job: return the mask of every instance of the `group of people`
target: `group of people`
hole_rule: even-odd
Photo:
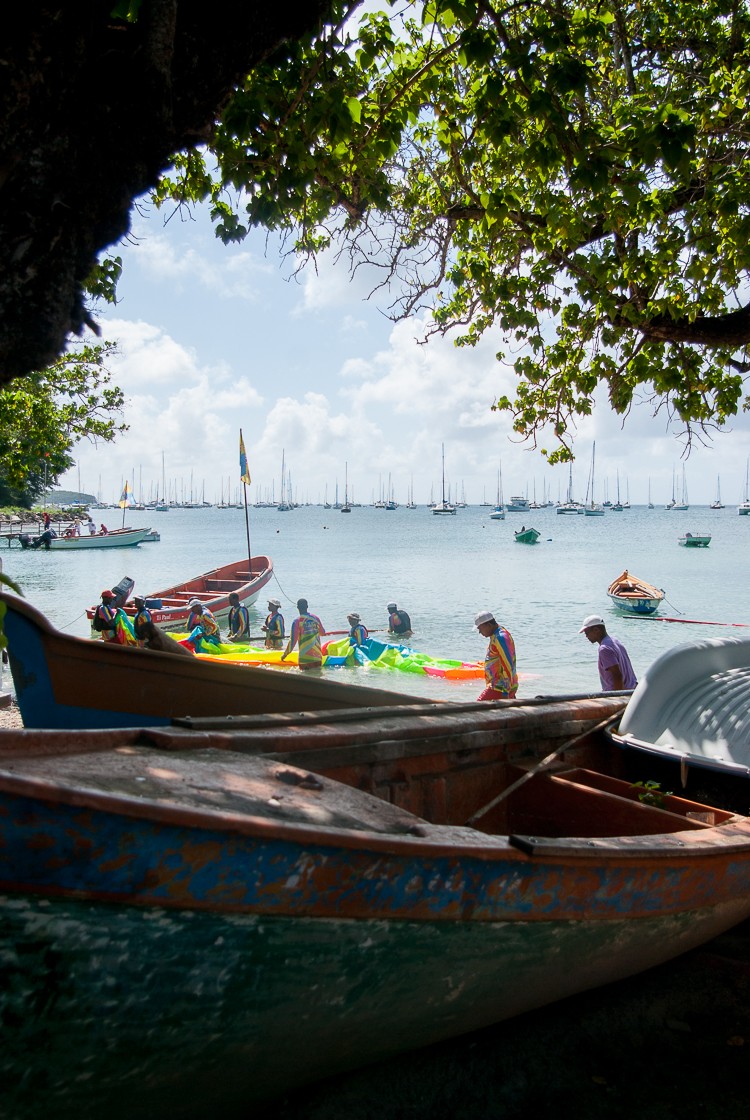
[[[218,648],[222,640],[219,623],[209,608],[196,597],[189,602],[190,613],[187,624],[188,636],[178,643],[164,635],[155,625],[144,597],[134,596],[135,612],[132,621],[117,603],[115,593],[105,588],[92,625],[105,640],[164,649],[166,640],[182,652],[210,652]],[[490,701],[515,698],[519,687],[515,643],[508,629],[499,623],[492,611],[482,611],[475,616],[474,626],[488,641],[484,662],[485,686],[477,700]],[[598,647],[598,668],[602,690],[606,692],[630,690],[636,686],[637,679],[627,651],[620,640],[607,633],[605,621],[599,614],[585,617],[579,632]],[[302,598],[297,601],[298,615],[293,621],[281,658],[283,663],[297,646],[299,668],[304,671],[321,668],[323,660],[322,638],[326,631],[321,619],[309,610],[308,600]],[[268,613],[261,627],[266,649],[282,649],[286,635],[280,600],[271,597],[267,602]],[[233,591],[229,596],[228,631],[226,641],[233,643],[251,641],[249,612]],[[412,635],[410,615],[391,601],[387,605],[389,634],[401,637]],[[370,634],[357,611],[347,614],[350,644],[362,648]]]
[[[476,629],[489,640],[484,663],[485,687],[477,700],[488,701],[515,698],[518,686],[515,645],[509,630],[498,623],[493,613],[488,610],[477,614],[474,621]],[[605,621],[600,615],[590,615],[585,618],[579,631],[593,644],[598,644],[598,668],[602,690],[606,692],[631,690],[637,685],[637,679],[627,651],[622,642],[607,633]]]

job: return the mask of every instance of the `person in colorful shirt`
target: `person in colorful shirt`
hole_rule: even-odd
[[[198,652],[212,652],[220,643],[220,628],[212,612],[198,599],[192,599],[189,604],[191,612],[188,621],[188,637],[182,642],[185,646]]]
[[[285,635],[284,619],[280,612],[281,605],[279,599],[268,599],[268,614],[264,623],[261,628],[265,634],[265,649],[281,649]]]
[[[347,617],[350,627],[349,639],[350,643],[353,647],[362,647],[368,638],[368,632],[365,626],[361,622],[361,617],[357,612],[352,612]]]
[[[606,692],[631,690],[637,686],[637,679],[627,651],[623,644],[616,638],[607,634],[606,627],[603,618],[597,614],[585,618],[579,632],[584,634],[591,644],[599,644],[598,668],[602,690]]]
[[[230,610],[228,616],[228,624],[229,632],[227,641],[232,642],[247,642],[249,638],[249,616],[247,608],[241,604],[237,593],[232,591],[229,595]]]
[[[135,633],[131,621],[122,609],[116,605],[116,594],[111,589],[106,589],[100,594],[101,602],[95,611],[92,626],[95,631],[99,633],[104,641],[125,645],[136,643]]]
[[[517,692],[518,682],[515,645],[510,632],[504,627],[498,624],[492,612],[484,611],[476,615],[474,622],[476,629],[489,640],[484,666],[486,687],[477,699],[481,701],[487,701],[514,698]]]
[[[284,652],[280,658],[283,662],[297,644],[299,648],[298,660],[299,668],[305,670],[321,668],[322,664],[322,653],[320,637],[326,633],[321,621],[316,615],[309,613],[307,600],[301,599],[296,603],[299,615],[293,622],[288,643]]]
[[[394,634],[403,637],[407,637],[411,635],[412,631],[410,616],[405,610],[398,608],[396,602],[391,602],[387,604],[387,609],[389,613],[388,626],[389,631]]]

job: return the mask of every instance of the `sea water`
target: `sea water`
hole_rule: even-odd
[[[745,579],[750,517],[738,517],[735,505],[718,511],[695,506],[684,512],[638,507],[597,517],[557,514],[554,506],[491,520],[491,507],[461,507],[454,516],[434,516],[428,507],[385,509],[355,506],[350,514],[314,505],[286,511],[249,507],[248,518],[251,551],[272,558],[275,576],[251,612],[251,631],[259,634],[268,596],[280,599],[288,630],[299,598],[305,597],[328,631],[347,630],[347,614],[356,610],[375,637],[386,640],[387,602],[395,601],[410,613],[414,630],[409,646],[436,657],[481,661],[487,644],[472,625],[476,612],[490,609],[515,638],[520,679],[519,696],[552,695],[598,691],[597,650],[578,631],[585,615],[601,613],[609,631],[624,642],[639,675],[664,651],[680,643],[733,636],[750,638],[750,590]],[[248,554],[245,510],[214,508],[127,513],[128,526],[150,525],[160,533],[160,541],[130,548],[60,552],[2,549],[3,569],[59,630],[86,638],[91,634],[84,610],[98,603],[101,591],[129,575],[137,592],[147,596]],[[463,701],[475,698],[483,685],[479,679],[457,682],[370,667],[335,670],[339,678],[415,695]],[[664,590],[667,596],[656,618],[692,621],[660,621],[623,616],[609,601],[606,588],[624,569]],[[681,548],[677,540],[687,532],[712,534],[709,548]],[[513,533],[524,525],[539,529],[540,541],[534,546],[517,544]],[[123,522],[119,509],[96,513],[113,529]]]

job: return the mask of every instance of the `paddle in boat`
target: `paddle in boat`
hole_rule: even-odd
[[[693,534],[688,532],[683,536],[678,538],[678,542],[681,546],[693,548],[705,548],[709,546],[712,538],[710,534]]]
[[[629,614],[642,615],[650,615],[655,613],[665,596],[664,590],[656,587],[634,576],[626,569],[610,584],[607,593],[612,603],[621,610]]]
[[[540,536],[540,532],[532,527],[527,528],[523,527],[520,531],[515,531],[514,535],[516,543],[533,544],[537,543]]]
[[[278,1098],[300,1084],[448,1038],[642,971],[696,947],[750,916],[750,821],[728,805],[652,790],[650,755],[611,743],[601,728],[623,711],[621,697],[585,698],[273,715],[237,720],[187,720],[182,728],[103,732],[5,732],[0,743],[0,941],[4,975],[0,996],[4,1033],[1,1060],[7,1115],[30,1116],[44,1084],[44,1106],[60,1116],[94,1117],[248,1115],[254,1099]]]
[[[152,531],[150,527],[142,528],[124,528],[109,531],[105,534],[99,533],[89,535],[84,526],[80,535],[68,536],[53,536],[49,529],[36,538],[24,533],[18,538],[23,549],[41,551],[61,551],[87,549],[109,549],[135,546],[148,538]]]
[[[296,673],[218,663],[200,658],[75,637],[56,631],[43,616],[19,596],[0,592],[0,607],[6,609],[3,623],[18,704],[25,726],[35,728],[111,728],[169,724],[174,717],[187,715],[218,716],[368,706],[377,707],[416,703],[413,697]]]
[[[230,607],[229,594],[235,592],[244,606],[251,606],[271,580],[273,575],[272,560],[267,556],[255,555],[249,564],[247,557],[236,562],[217,568],[162,591],[153,592],[145,598],[154,624],[167,631],[185,630],[190,613],[189,602],[196,597],[212,612],[220,623],[226,623]],[[136,612],[134,602],[130,599],[122,605],[126,613],[132,617]],[[96,609],[96,605],[87,609],[87,617],[92,622]]]

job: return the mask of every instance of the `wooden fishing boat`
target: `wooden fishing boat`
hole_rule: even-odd
[[[750,688],[750,640],[733,637],[681,644],[662,654],[642,676],[627,707],[618,735],[620,741],[664,758],[677,760],[683,770],[687,766],[750,776],[750,716],[746,699]]]
[[[0,607],[6,608],[3,623],[16,696],[26,728],[110,728],[168,724],[174,716],[193,715],[214,716],[371,706],[378,707],[415,703],[414,697],[330,680],[303,673],[216,663],[210,660],[74,637],[55,630],[41,614],[18,596],[0,593]]]
[[[152,531],[150,527],[142,528],[125,528],[109,531],[106,535],[98,534],[90,535],[82,530],[81,535],[68,537],[62,536],[49,537],[44,533],[37,537],[19,538],[23,548],[42,552],[47,550],[60,551],[87,549],[106,549],[136,546],[146,539]]]
[[[680,546],[696,548],[704,548],[709,546],[712,538],[710,534],[693,534],[688,532],[683,536],[677,539]]]
[[[532,544],[536,544],[540,536],[540,532],[533,527],[529,527],[515,532],[514,535],[517,543]]]
[[[253,556],[250,565],[247,558],[217,568],[162,591],[153,592],[146,597],[153,623],[166,631],[185,631],[190,613],[189,602],[196,597],[214,614],[220,624],[226,622],[230,609],[229,596],[233,591],[237,594],[242,605],[251,606],[257,599],[261,592],[271,581],[273,574],[272,560],[264,555]],[[137,611],[131,598],[122,607],[131,618]],[[87,609],[87,616],[92,622],[96,610],[96,605]]]
[[[750,821],[720,806],[673,794],[641,800],[650,771],[642,753],[617,747],[594,730],[623,709],[617,697],[565,701],[302,715],[127,732],[7,732],[0,738],[0,1009],[4,1025],[1,1065],[7,1115],[98,1117],[247,1115],[254,1098],[275,1098],[299,1084],[475,1029],[656,965],[706,941],[750,915]]]
[[[626,569],[609,585],[607,593],[612,603],[625,613],[640,615],[650,615],[655,613],[665,596],[664,590],[660,589],[633,575]]]

